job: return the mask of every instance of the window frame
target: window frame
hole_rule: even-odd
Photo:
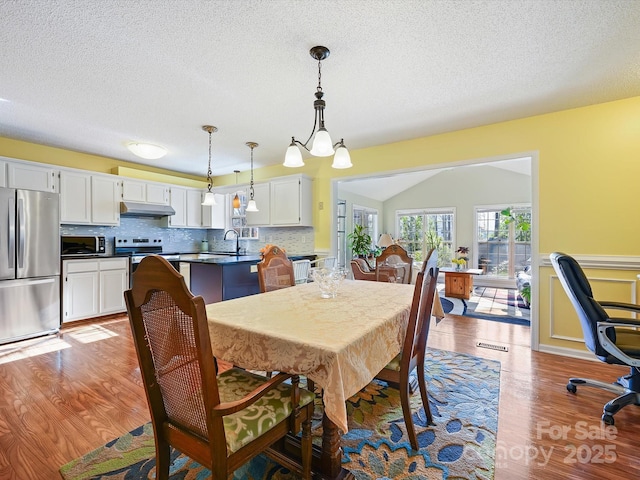
[[[406,209],[396,210],[395,215],[395,238],[401,238],[400,234],[401,230],[401,216],[414,216],[421,215],[423,219],[422,245],[420,247],[421,252],[426,248],[425,237],[426,231],[425,227],[428,226],[428,215],[448,214],[452,215],[451,230],[451,240],[446,244],[450,243],[450,253],[444,254],[444,252],[440,252],[439,257],[440,257],[439,266],[446,266],[450,263],[444,260],[445,255],[449,259],[455,250],[456,240],[456,233],[457,213],[455,205],[450,207],[438,207],[428,208]],[[413,251],[411,248],[406,250]]]

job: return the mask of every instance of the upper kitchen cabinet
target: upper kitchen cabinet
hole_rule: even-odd
[[[186,212],[187,228],[207,228],[206,222],[203,222],[203,208],[201,204],[203,200],[203,192],[199,189],[187,189],[186,202]]]
[[[0,187],[5,187],[7,186],[6,181],[6,177],[7,163],[4,161],[0,159]]]
[[[92,187],[91,182],[91,175],[81,172],[61,170],[60,175],[60,219],[61,223],[70,224],[88,224],[92,223],[91,200]]]
[[[166,217],[167,227],[186,227],[187,223],[187,188],[171,186],[169,194],[170,202],[170,206],[175,210],[175,214],[171,216]]]
[[[226,229],[228,224],[228,218],[227,214],[228,210],[229,196],[221,193],[214,193],[214,197],[216,204],[211,206],[202,206],[203,216],[203,226],[213,229]]]
[[[122,200],[127,201],[143,203],[159,204],[168,205],[170,202],[169,186],[167,185],[128,179],[122,179]]]
[[[14,188],[54,192],[58,192],[57,183],[57,171],[47,166],[28,162],[21,163],[8,162],[7,167],[7,187]]]
[[[254,199],[259,212],[246,212],[246,223],[250,226],[269,226],[271,222],[270,208],[271,200],[271,187],[269,182],[254,184]],[[248,194],[247,201],[251,198]]]
[[[109,175],[93,175],[79,170],[60,170],[60,200],[61,224],[119,225],[120,220],[119,210],[120,196],[120,183],[117,177]]]
[[[92,182],[92,223],[100,225],[119,225],[120,221],[120,180],[112,176],[101,176],[93,175],[91,180]]]
[[[276,179],[270,180],[270,225],[275,226],[312,226],[312,186],[311,179],[303,175],[293,175]],[[259,209],[262,207],[258,204]]]

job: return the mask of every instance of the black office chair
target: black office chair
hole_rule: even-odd
[[[640,406],[640,332],[631,327],[640,327],[640,320],[625,318],[610,318],[605,309],[615,309],[640,313],[640,305],[612,302],[599,302],[594,299],[590,285],[583,271],[575,259],[565,254],[557,252],[550,255],[551,262],[566,292],[578,315],[583,331],[586,346],[601,361],[612,364],[626,365],[630,367],[630,374],[619,378],[615,383],[610,384],[595,380],[580,378],[570,378],[566,389],[575,394],[578,385],[592,386],[604,389],[620,395],[604,405],[602,419],[605,424],[614,425],[614,416],[622,407],[632,404]]]

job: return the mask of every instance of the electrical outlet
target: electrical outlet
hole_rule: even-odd
[[[306,235],[302,235],[301,240],[302,243],[306,243]]]
[[[266,238],[266,242],[269,243],[273,242],[273,236],[271,235],[267,235]]]
[[[319,210],[323,210],[324,206],[324,204],[321,200],[321,202],[319,202]]]

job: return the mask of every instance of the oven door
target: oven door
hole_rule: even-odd
[[[164,258],[179,272],[179,255],[163,255],[159,254]],[[131,263],[131,274],[133,274],[142,260],[146,255],[132,255],[130,265]],[[130,274],[131,284],[133,280],[133,275]]]

